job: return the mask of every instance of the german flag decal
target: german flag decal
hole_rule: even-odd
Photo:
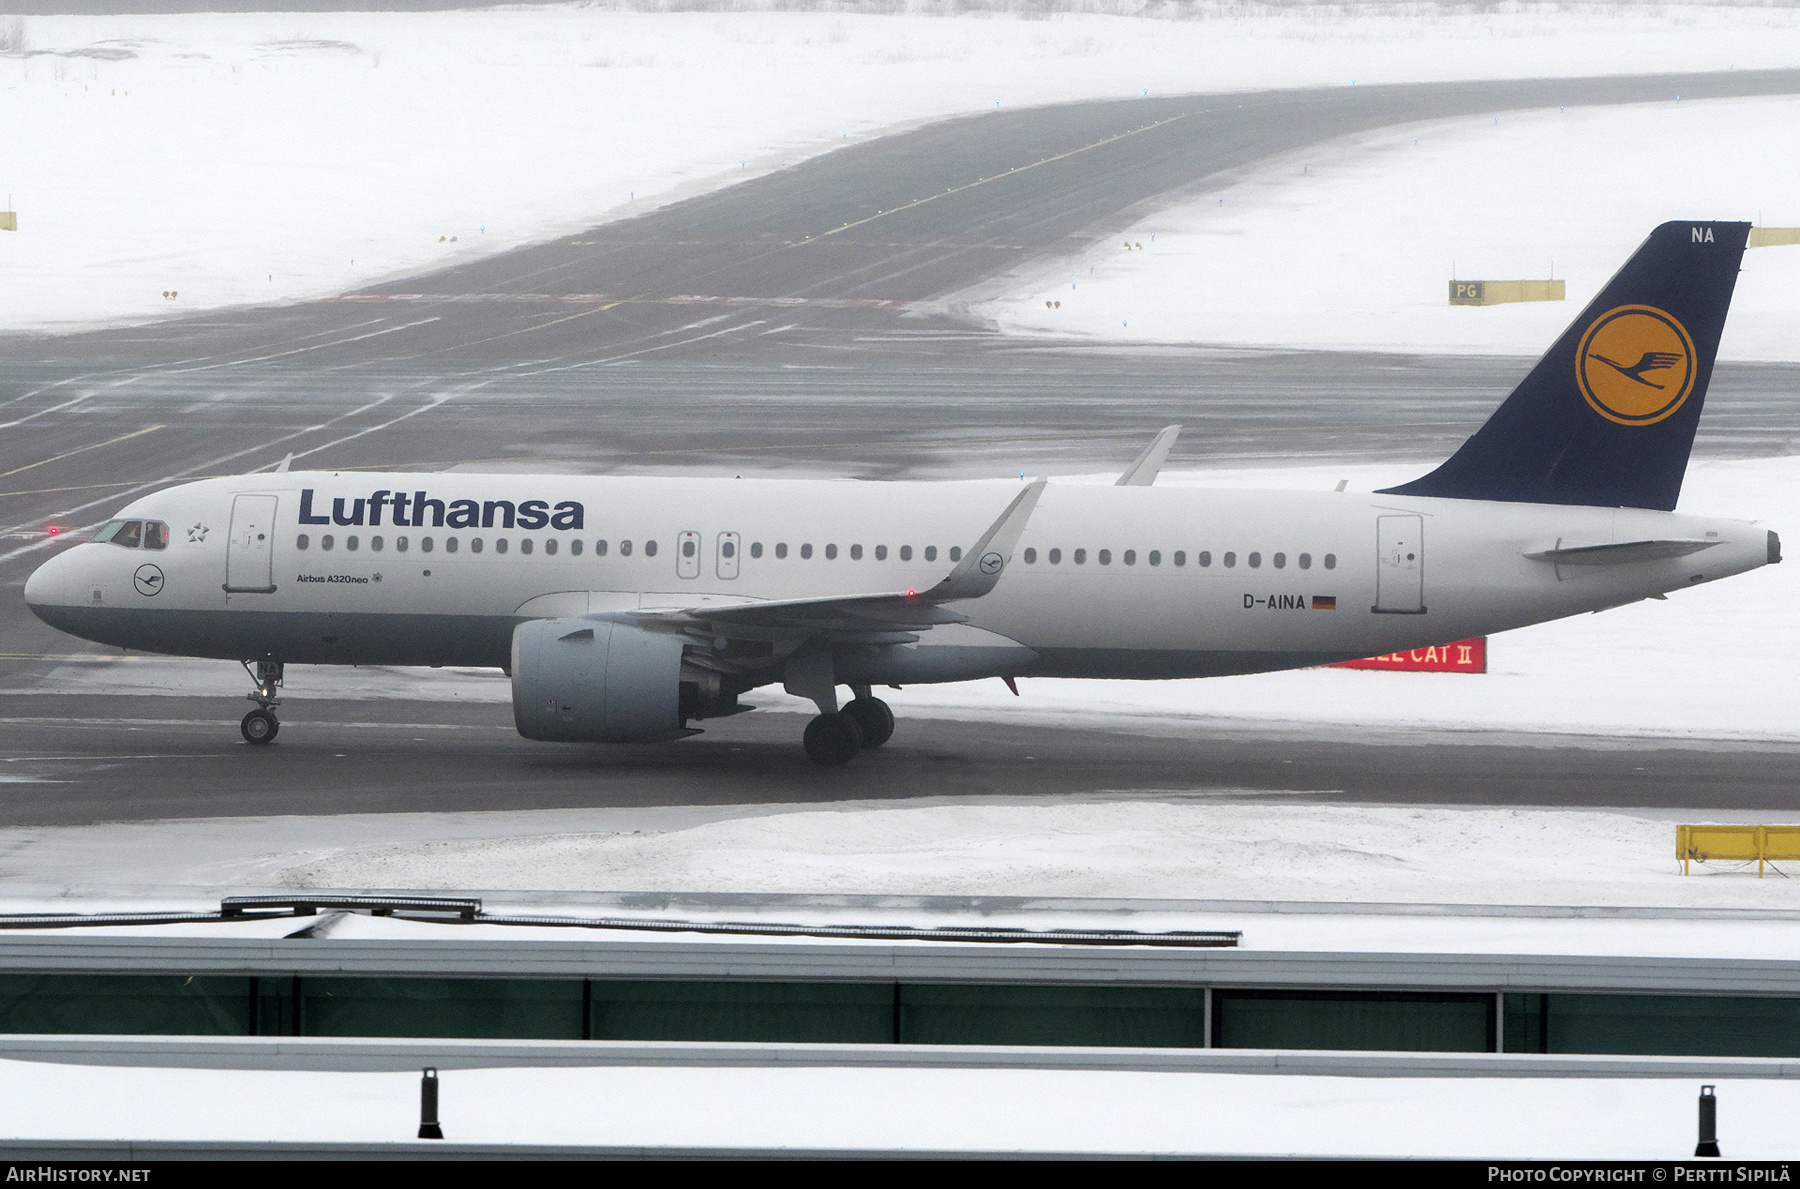
[[[1327,596],[1313,595],[1311,599],[1311,610],[1328,610],[1333,611],[1337,609],[1337,601],[1335,596]]]

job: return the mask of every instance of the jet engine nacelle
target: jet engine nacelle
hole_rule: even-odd
[[[533,740],[583,742],[652,742],[686,735],[679,704],[683,637],[605,621],[580,618],[554,618],[525,621],[514,630],[511,653],[513,702],[518,733]]]

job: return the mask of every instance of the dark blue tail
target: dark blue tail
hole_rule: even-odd
[[[1669,222],[1656,229],[1485,424],[1434,472],[1385,493],[1502,501],[1673,509],[1676,505],[1750,224]]]

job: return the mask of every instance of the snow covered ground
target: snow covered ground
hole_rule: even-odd
[[[901,804],[847,799],[827,805],[637,808],[203,819],[0,829],[0,891],[18,911],[59,911],[51,902],[215,896],[253,889],[405,889],[504,896],[506,892],[1002,896],[1405,904],[1584,905],[1694,909],[1800,909],[1800,864],[1776,864],[1759,880],[1754,863],[1705,863],[1684,876],[1674,854],[1676,822],[1786,822],[1787,815],[1710,809],[1602,811],[1320,804],[1315,795],[1227,789],[1171,790],[1044,798],[922,798]],[[1463,928],[1360,942],[1338,922],[1288,938],[1290,948],[1481,948]],[[1610,923],[1569,943],[1535,937],[1528,952],[1561,952],[1561,946],[1645,945]],[[1754,940],[1749,956],[1800,950],[1789,925]],[[1166,928],[1243,927],[1190,917]],[[1682,937],[1667,952],[1694,953],[1695,938]],[[1705,952],[1723,954],[1729,947],[1713,936]]]
[[[446,1070],[441,1076],[440,1116],[447,1141],[472,1143],[691,1146],[863,1149],[1594,1159],[1677,1160],[1692,1156],[1696,1086],[1685,1079],[1377,1078],[987,1069],[803,1068],[574,1068]],[[409,1143],[417,1132],[418,1074],[116,1068],[0,1060],[10,1103],[0,1137]],[[1719,1078],[1721,1144],[1730,1159],[1779,1159],[1792,1155],[1792,1120],[1800,1105],[1800,1083]]]
[[[144,320],[222,306],[323,296],[576,230],[748,177],[905,124],[985,110],[1079,99],[1295,86],[1800,65],[1800,12],[1790,6],[1537,4],[1498,7],[1419,3],[1358,8],[1200,4],[1200,19],[1170,21],[1062,13],[1038,20],[1003,14],[869,16],[831,13],[636,13],[581,7],[409,14],[335,13],[21,18],[0,53],[0,188],[19,215],[19,231],[0,235],[0,329],[47,329],[94,321]],[[1545,240],[1515,218],[1475,243],[1525,244],[1522,267],[1537,269]],[[1700,174],[1686,142],[1677,166],[1659,165],[1659,176]],[[1634,237],[1642,216],[1614,208]],[[1513,266],[1513,257],[1490,251],[1491,267]],[[1765,164],[1782,156],[1771,142],[1758,155]],[[1611,217],[1586,233],[1614,235]]]
[[[1800,880],[1780,871],[1755,879],[1755,864],[1716,864],[1684,877],[1674,856],[1674,820],[1716,817],[1700,809],[1681,816],[1546,810],[1325,806],[1309,799],[1283,805],[1279,794],[1232,803],[1232,789],[1197,795],[1120,794],[1110,799],[1059,798],[1046,802],[945,801],[904,806],[851,802],[820,810],[762,813],[664,832],[627,831],[363,844],[270,871],[273,885],[310,888],[533,888],[545,890],[1034,896],[1530,905],[1608,905],[1710,908],[1800,908]],[[373,820],[367,837],[392,838]],[[526,822],[516,819],[492,825],[517,831]],[[263,844],[279,837],[271,822]]]
[[[1107,342],[1169,342],[1536,355],[1546,348],[1657,224],[1672,219],[1741,220],[1763,226],[1800,226],[1800,98],[1674,102],[1663,104],[1513,113],[1382,129],[1264,163],[1206,194],[1154,213],[1076,257],[1034,260],[947,303],[1017,334],[1070,336]],[[1726,359],[1800,361],[1800,247],[1748,251],[1719,354]],[[1553,277],[1567,281],[1567,301],[1452,308],[1446,286],[1452,278],[1505,280]]]

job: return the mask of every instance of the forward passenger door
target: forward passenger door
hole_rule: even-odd
[[[236,495],[233,503],[230,532],[227,542],[226,578],[224,589],[229,593],[272,593],[275,589],[272,577],[272,551],[275,517],[278,499],[275,495]]]

